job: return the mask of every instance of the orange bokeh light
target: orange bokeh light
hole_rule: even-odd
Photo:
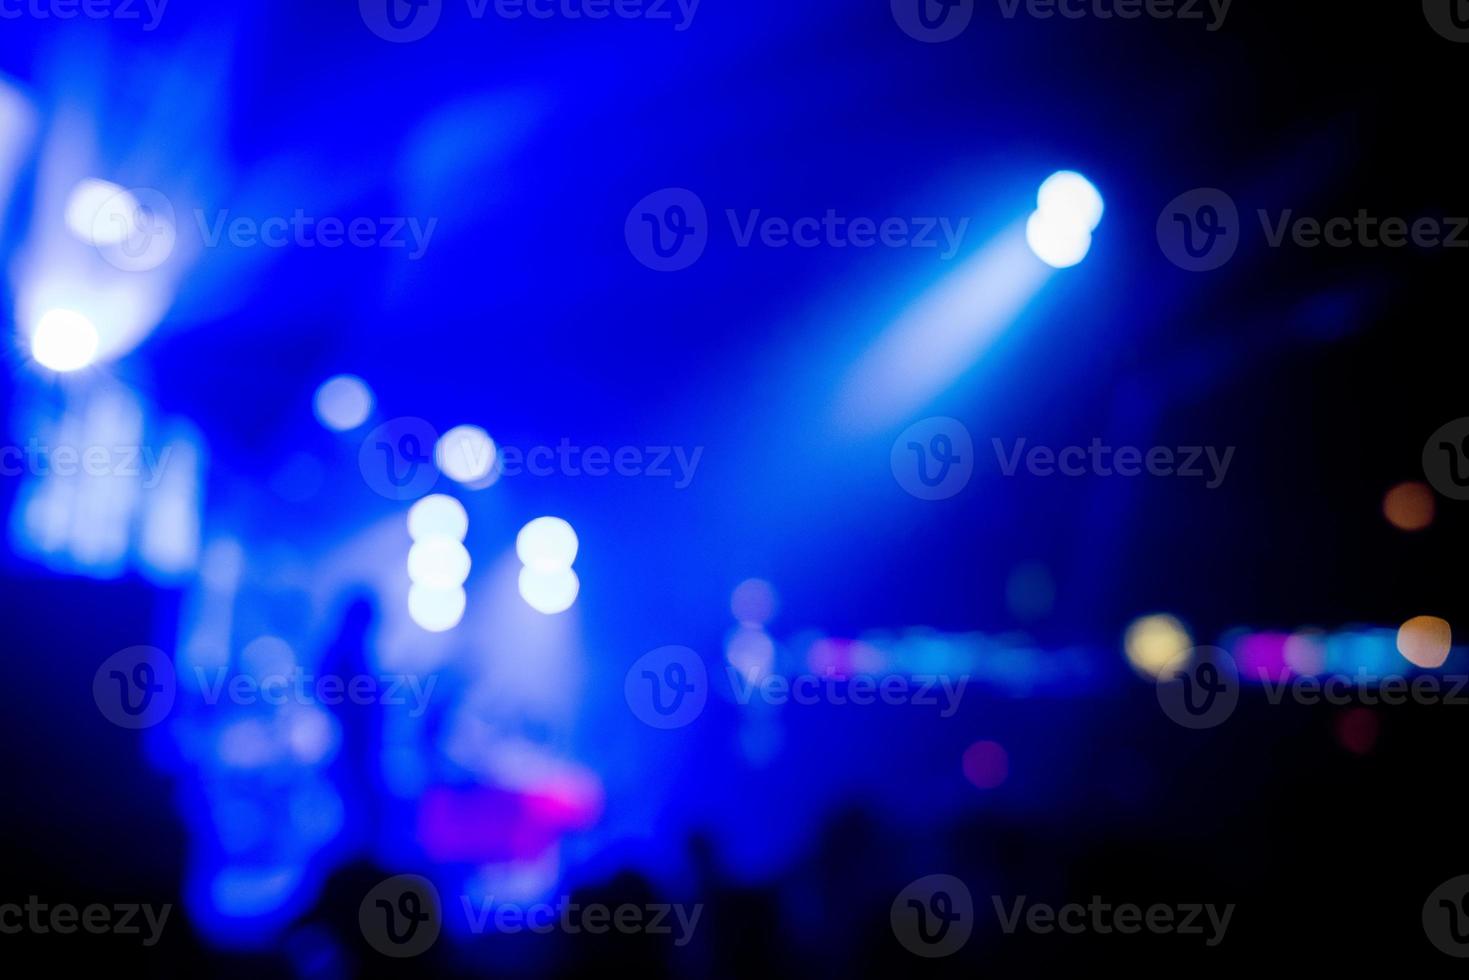
[[[1431,525],[1435,516],[1435,500],[1430,488],[1419,482],[1406,482],[1393,487],[1386,495],[1383,502],[1383,512],[1388,521],[1398,529],[1411,532],[1421,531]]]

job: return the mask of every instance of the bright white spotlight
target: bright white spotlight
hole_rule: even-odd
[[[374,406],[374,396],[367,384],[359,377],[344,374],[331,377],[317,389],[314,399],[314,410],[318,419],[326,428],[341,432],[349,431],[362,425],[368,418]]]
[[[414,583],[441,589],[456,588],[465,582],[471,569],[472,560],[464,545],[450,537],[432,537],[415,542],[408,555],[408,570],[410,578]]]
[[[127,240],[140,205],[134,196],[119,185],[101,179],[89,178],[78,183],[69,196],[65,211],[65,221],[70,231],[84,243],[97,246],[115,245]]]
[[[572,568],[564,567],[552,570],[545,570],[526,566],[520,572],[518,586],[521,597],[535,610],[546,615],[554,615],[564,612],[574,604],[579,592],[579,580]]]
[[[483,428],[471,425],[460,425],[450,430],[440,437],[435,449],[435,458],[440,471],[456,482],[468,485],[479,484],[491,474],[496,462],[496,445]]]
[[[1092,233],[1084,224],[1071,220],[1059,219],[1047,212],[1037,211],[1028,220],[1026,228],[1026,240],[1034,254],[1049,266],[1059,269],[1070,268],[1080,263],[1089,252],[1092,242]]]
[[[53,309],[42,315],[31,335],[31,351],[35,359],[44,366],[58,372],[76,371],[92,363],[98,351],[100,340],[98,332],[92,321],[80,313],[64,309]]]
[[[542,517],[529,522],[519,533],[516,540],[516,552],[522,563],[529,568],[546,572],[569,569],[574,562],[579,548],[578,538],[572,526],[564,520],[556,517]]]
[[[457,626],[462,619],[465,611],[467,599],[465,591],[461,587],[435,588],[427,585],[415,583],[410,588],[408,598],[408,608],[410,616],[417,625],[429,632],[445,632]]]
[[[410,537],[416,542],[438,537],[446,537],[462,542],[468,530],[468,516],[462,504],[456,499],[447,495],[437,494],[423,498],[410,509],[407,520]]]
[[[1092,232],[1100,225],[1105,209],[1103,198],[1095,186],[1082,175],[1073,171],[1061,171],[1048,178],[1040,188],[1037,198],[1038,211],[1063,224],[1079,225]]]

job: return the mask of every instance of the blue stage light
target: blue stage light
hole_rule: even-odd
[[[1042,211],[1031,214],[1026,226],[1026,240],[1034,254],[1049,266],[1058,269],[1070,268],[1080,263],[1090,251],[1092,240],[1092,233],[1083,224],[1058,218]]]
[[[1026,228],[1026,239],[1032,251],[1046,264],[1057,269],[1070,268],[1080,263],[1090,251],[1093,231],[1099,226],[1105,211],[1105,204],[1099,190],[1084,177],[1073,171],[1062,171],[1052,175],[1042,185],[1037,195],[1037,209],[1029,218]]]
[[[879,335],[851,369],[835,406],[835,415],[850,432],[867,434],[911,416],[957,381],[1020,316],[1053,275],[1050,267],[1037,261],[1026,244],[1019,219],[920,296]]]
[[[1094,231],[1100,224],[1105,211],[1105,204],[1100,193],[1094,185],[1082,175],[1073,171],[1062,171],[1054,174],[1043,183],[1037,195],[1037,210],[1051,217],[1069,224],[1084,226],[1087,231]]]

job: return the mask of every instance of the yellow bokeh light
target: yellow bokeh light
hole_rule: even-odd
[[[1127,630],[1124,643],[1127,658],[1135,669],[1150,677],[1160,677],[1193,647],[1193,640],[1184,625],[1172,615],[1159,614],[1142,617],[1133,622]]]

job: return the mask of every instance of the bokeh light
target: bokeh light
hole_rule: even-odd
[[[1434,495],[1429,487],[1419,482],[1406,482],[1394,486],[1387,493],[1382,504],[1384,516],[1395,527],[1406,532],[1415,532],[1423,530],[1430,526],[1434,520],[1436,507]]]
[[[1286,665],[1296,674],[1302,676],[1315,676],[1323,673],[1326,669],[1326,647],[1323,634],[1319,631],[1301,630],[1292,634],[1285,643],[1284,656]]]
[[[417,540],[408,553],[408,570],[410,578],[414,583],[441,589],[453,588],[462,585],[467,579],[471,569],[471,556],[462,543],[450,537],[440,536]]]
[[[526,603],[538,612],[548,615],[559,614],[571,608],[579,593],[580,583],[577,574],[569,567],[546,570],[528,566],[521,569],[518,581],[519,593]]]
[[[462,619],[467,603],[467,595],[462,587],[438,588],[423,584],[415,583],[410,588],[408,598],[408,608],[410,616],[417,625],[429,632],[444,632],[454,628]]]
[[[329,430],[344,432],[358,428],[367,421],[374,407],[374,396],[367,383],[357,376],[344,374],[331,377],[317,389],[314,399],[314,408],[317,419]]]
[[[990,790],[998,788],[1006,782],[1009,774],[1009,761],[1007,752],[999,743],[992,741],[979,741],[969,746],[965,751],[962,758],[962,770],[967,780],[979,789]]]
[[[1404,658],[1420,668],[1435,669],[1442,666],[1449,656],[1452,643],[1451,627],[1447,621],[1438,617],[1425,615],[1411,618],[1400,627],[1397,636],[1397,648]]]
[[[1078,265],[1089,253],[1092,243],[1092,233],[1100,224],[1106,207],[1099,191],[1082,175],[1073,171],[1062,171],[1054,174],[1043,183],[1037,195],[1037,209],[1026,223],[1026,240],[1034,254],[1047,264],[1059,270]]]
[[[737,621],[747,626],[762,627],[770,623],[774,616],[778,607],[778,598],[772,585],[763,579],[751,578],[740,583],[732,592],[730,605],[731,611]]]
[[[770,636],[758,627],[745,625],[735,630],[726,643],[726,657],[731,666],[751,683],[758,683],[770,673],[773,668],[775,659],[775,646]]]
[[[1100,225],[1105,209],[1105,204],[1100,193],[1094,185],[1082,175],[1074,171],[1062,171],[1054,174],[1043,183],[1037,195],[1038,211],[1058,221],[1084,228],[1088,231],[1093,231]]]
[[[538,571],[551,572],[569,569],[573,564],[579,551],[579,540],[572,526],[565,520],[555,517],[540,517],[526,524],[519,533],[516,540],[516,553],[523,565]]]
[[[475,487],[486,485],[496,468],[496,446],[486,431],[478,426],[460,425],[443,434],[435,447],[435,460],[441,472],[458,483]]]
[[[31,335],[31,352],[36,361],[45,367],[58,372],[69,372],[79,370],[91,364],[96,356],[100,342],[98,331],[92,321],[82,314],[72,310],[52,309],[41,316]]]
[[[437,537],[447,537],[460,542],[465,538],[468,528],[468,516],[462,504],[455,498],[440,493],[419,500],[409,511],[407,520],[409,535],[415,542]]]
[[[128,238],[140,206],[134,196],[116,183],[95,178],[87,178],[77,184],[69,196],[65,210],[65,221],[70,231],[85,244],[104,246],[118,244]]]
[[[1084,225],[1064,220],[1037,210],[1029,219],[1026,226],[1026,240],[1034,254],[1049,266],[1059,269],[1065,269],[1078,265],[1089,253],[1092,243],[1092,233]]]
[[[1142,616],[1128,627],[1124,641],[1124,647],[1128,661],[1142,674],[1155,678],[1161,676],[1194,646],[1193,641],[1185,626],[1175,617],[1164,614]]]
[[[1228,645],[1235,662],[1239,676],[1251,681],[1283,680],[1291,669],[1286,657],[1291,638],[1289,634],[1278,632],[1251,632],[1239,634]]]
[[[1371,709],[1359,706],[1347,709],[1337,716],[1335,723],[1335,732],[1338,743],[1344,748],[1356,755],[1368,755],[1376,745],[1380,732],[1380,722],[1375,712]]]
[[[296,656],[290,645],[282,638],[271,635],[256,637],[242,649],[240,656],[240,672],[258,680],[269,677],[285,675],[291,672],[296,663]]]

